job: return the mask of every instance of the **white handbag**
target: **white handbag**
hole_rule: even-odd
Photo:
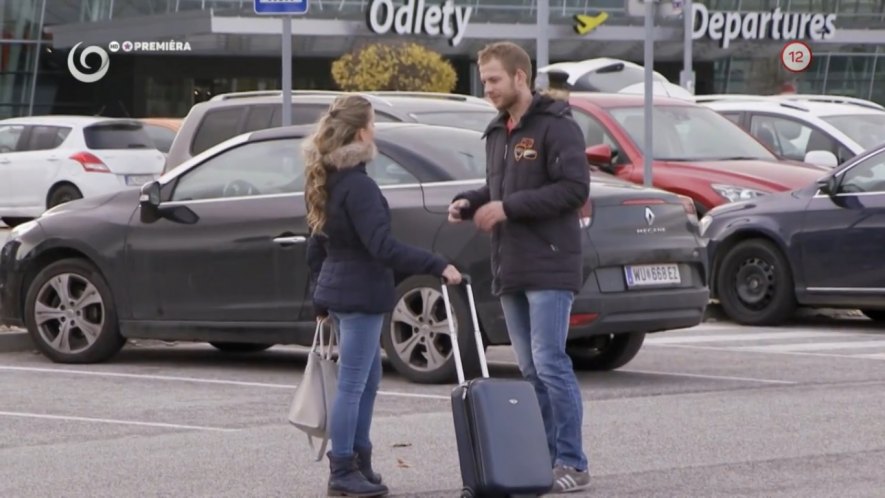
[[[328,443],[332,407],[337,389],[338,363],[332,360],[333,350],[337,342],[337,331],[332,320],[328,319],[318,321],[312,346],[308,358],[302,381],[297,387],[288,415],[289,422],[300,430],[306,433],[311,450],[316,452],[316,461],[321,461]],[[331,322],[328,345],[325,342],[324,325],[327,321]],[[314,437],[322,441],[318,451],[315,446]]]

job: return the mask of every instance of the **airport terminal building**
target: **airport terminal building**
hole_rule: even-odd
[[[281,18],[255,15],[253,0],[0,0],[0,117],[54,113],[102,114],[109,116],[183,116],[191,105],[221,92],[279,88]],[[697,93],[776,93],[784,83],[794,82],[801,93],[825,93],[854,96],[885,103],[885,77],[885,0],[702,0],[690,11],[695,20],[693,50]],[[477,94],[481,91],[472,59],[479,48],[493,40],[513,40],[534,54],[536,47],[536,0],[310,0],[309,13],[292,18],[294,89],[334,88],[330,70],[332,60],[362,44],[380,39],[418,41],[447,56],[458,70],[458,92]],[[644,33],[642,18],[628,15],[628,0],[549,0],[549,60],[555,62],[605,56],[642,62]],[[655,38],[655,69],[676,83],[682,68],[683,32],[681,15],[659,20]],[[68,66],[68,55],[77,44],[76,59],[87,46],[99,45],[109,52],[107,72],[98,82],[84,83],[74,78]],[[810,68],[794,74],[781,67],[780,52],[791,39],[805,41],[814,52]],[[604,14],[604,22],[580,35],[574,16]],[[95,65],[98,56],[86,60]]]

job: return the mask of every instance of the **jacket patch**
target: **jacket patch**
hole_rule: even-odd
[[[514,148],[514,157],[517,162],[524,158],[528,160],[535,160],[538,156],[537,151],[532,148],[534,144],[534,139],[526,137],[523,137],[520,141]]]

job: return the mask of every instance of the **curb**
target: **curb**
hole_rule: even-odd
[[[30,337],[27,331],[17,329],[12,331],[4,331],[0,332],[0,353],[19,352],[33,350],[34,346]]]

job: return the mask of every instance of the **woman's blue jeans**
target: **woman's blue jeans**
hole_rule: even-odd
[[[332,410],[330,433],[332,455],[336,457],[347,457],[353,454],[355,449],[370,450],[372,445],[369,436],[374,408],[374,404],[382,373],[380,350],[380,336],[384,318],[384,314],[342,313],[330,311],[330,316],[336,322],[339,333],[339,367],[337,391]]]

